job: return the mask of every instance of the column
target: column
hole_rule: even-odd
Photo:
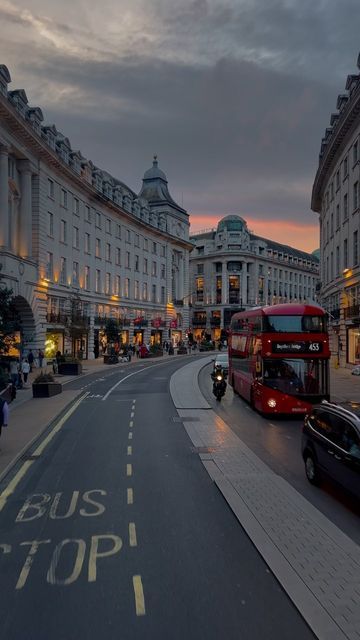
[[[8,247],[9,243],[9,230],[8,207],[8,148],[4,145],[0,145],[0,246]]]
[[[247,262],[243,262],[242,264],[241,277],[241,296],[242,306],[246,308],[247,307],[248,299],[248,281],[247,266]]]
[[[183,279],[184,287],[183,292],[184,296],[183,317],[183,330],[187,331],[190,325],[189,310],[189,303],[191,291],[190,292],[189,271],[189,253],[187,249],[183,254],[183,270],[184,268]]]
[[[32,174],[29,162],[25,161],[21,161],[19,164],[20,176],[20,185],[21,195],[19,215],[19,231],[17,252],[23,257],[30,257],[32,254]]]
[[[247,264],[246,262],[242,262],[242,277],[241,292],[242,306],[246,308],[248,301],[248,281],[247,268]]]
[[[227,264],[226,260],[225,260],[222,265],[222,305],[226,305],[228,302],[228,285],[227,268]]]
[[[184,289],[185,271],[184,255],[182,252],[179,257],[179,290],[178,288],[179,295],[179,299],[183,300],[185,293]]]

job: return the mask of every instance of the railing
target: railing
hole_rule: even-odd
[[[349,319],[356,318],[360,316],[360,304],[350,306],[344,308],[344,319]],[[334,315],[332,311],[332,315]]]
[[[81,314],[68,315],[64,313],[55,313],[51,312],[46,315],[48,323],[54,324],[69,325],[69,324],[83,326],[88,326],[90,323],[90,319],[87,315]]]

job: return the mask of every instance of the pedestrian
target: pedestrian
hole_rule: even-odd
[[[10,361],[10,375],[12,384],[16,387],[18,386],[18,378],[19,368],[18,361],[19,360],[15,359]]]
[[[23,376],[24,380],[24,384],[26,384],[27,383],[28,375],[30,371],[30,366],[28,360],[25,358],[23,358],[21,369]]]
[[[42,368],[43,358],[44,360],[44,354],[42,350],[40,349],[39,348],[38,355],[39,367]]]
[[[30,348],[28,355],[28,359],[27,357],[30,367],[30,371],[31,373],[33,368],[34,362],[34,356],[31,349]]]
[[[2,398],[0,398],[0,435],[1,437],[2,427],[6,427],[8,426],[9,414],[9,410],[8,403]]]

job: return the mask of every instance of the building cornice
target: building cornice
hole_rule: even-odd
[[[338,152],[352,129],[355,122],[359,122],[360,108],[360,81],[358,81],[357,86],[349,98],[345,107],[332,127],[327,129],[327,134],[326,147],[321,157],[312,190],[311,205],[312,210],[319,213],[321,212],[322,195],[327,179],[333,168],[338,157]]]

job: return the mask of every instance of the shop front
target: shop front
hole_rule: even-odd
[[[151,328],[150,343],[151,345],[156,344],[162,345],[163,339],[163,330],[165,326],[165,320],[160,317],[156,317],[151,320]]]
[[[360,364],[360,325],[348,328],[347,333],[347,362],[353,365]]]
[[[182,340],[182,331],[178,326],[178,319],[174,319],[170,321],[170,331],[169,331],[172,344],[175,348]]]
[[[55,331],[47,330],[45,341],[45,346],[44,350],[45,358],[51,360],[55,358],[58,351],[62,354],[64,353],[64,331]]]

